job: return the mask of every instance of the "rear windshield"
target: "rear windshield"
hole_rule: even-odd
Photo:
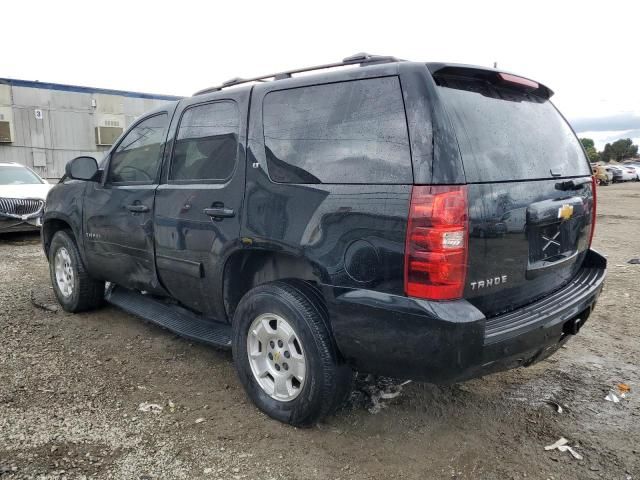
[[[437,79],[440,95],[445,103],[456,131],[463,159],[465,174],[468,182],[485,182],[585,175],[592,175],[588,163],[577,138],[571,129],[550,101],[519,90],[497,86],[481,80],[443,77]]]
[[[0,185],[13,185],[36,184],[41,184],[43,183],[37,175],[28,169],[23,167],[9,166],[0,166]]]

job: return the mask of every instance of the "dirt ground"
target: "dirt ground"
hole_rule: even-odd
[[[607,285],[595,312],[579,335],[551,358],[534,366],[447,387],[411,383],[374,414],[360,400],[312,429],[296,429],[271,420],[251,405],[236,378],[230,354],[186,341],[109,306],[99,311],[75,315],[44,310],[33,305],[31,291],[37,302],[51,294],[46,262],[37,235],[13,235],[0,238],[0,474],[1,478],[244,479],[365,479],[377,478],[538,479],[640,479],[640,266],[626,263],[640,254],[640,183],[604,187],[599,190],[598,223],[594,246],[609,257]],[[564,436],[584,459],[578,461],[568,453],[543,449]],[[620,403],[604,401],[609,390],[622,381],[632,390]],[[160,413],[139,411],[143,401],[162,406]],[[563,406],[561,414],[549,400]]]

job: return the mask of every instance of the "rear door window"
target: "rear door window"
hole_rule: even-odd
[[[263,107],[264,137],[269,175],[273,181],[287,183],[362,183],[397,184],[412,183],[413,179],[407,125],[399,80],[394,76],[304,87],[270,92],[265,97]]]
[[[231,176],[235,167],[238,149],[239,114],[235,101],[219,101],[213,103],[194,106],[187,109],[182,116],[177,134],[169,179],[177,181],[224,181]]]
[[[580,144],[572,130],[550,101],[522,91],[499,86],[481,80],[440,77],[436,79],[439,85],[439,93],[445,104],[455,127],[462,154],[466,178],[469,183],[551,178],[555,176],[570,176],[591,175],[590,168]]]

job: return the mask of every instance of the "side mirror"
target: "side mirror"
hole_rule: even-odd
[[[95,158],[87,156],[81,156],[75,158],[67,163],[65,169],[65,173],[68,178],[89,181],[96,181],[96,175],[99,171],[97,162]]]

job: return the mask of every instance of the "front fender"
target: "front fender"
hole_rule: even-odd
[[[74,181],[66,181],[68,182],[58,184],[51,189],[48,195],[42,218],[43,225],[41,234],[43,246],[46,255],[48,255],[48,249],[51,239],[55,232],[63,228],[67,228],[71,229],[79,249],[83,262],[86,262],[84,249],[83,222],[83,199],[86,186],[86,182]]]

